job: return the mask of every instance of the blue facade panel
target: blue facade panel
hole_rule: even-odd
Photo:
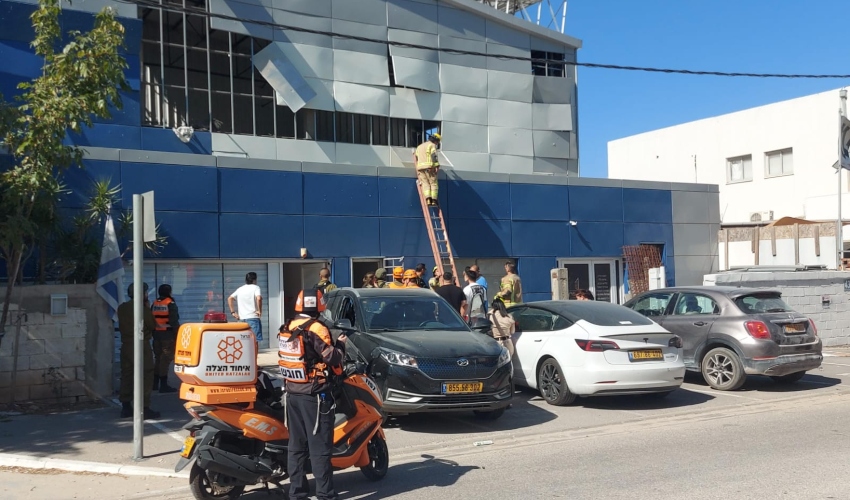
[[[187,143],[181,142],[172,129],[167,128],[141,127],[141,149],[148,150],[178,153],[193,154],[204,154],[209,155],[212,151],[212,138],[211,133],[207,132],[199,131],[194,132],[192,139]]]
[[[9,76],[28,79],[32,79],[38,77],[41,73],[43,64],[43,60],[34,53],[28,42],[8,40],[0,40],[0,61],[4,61],[0,69],[0,78],[5,78]],[[6,29],[5,22],[2,29]]]
[[[63,196],[59,203],[60,207],[81,209],[86,206],[93,191],[94,182],[109,180],[111,186],[115,187],[121,185],[121,172],[120,163],[115,161],[85,160],[83,168],[72,167],[62,171],[61,178],[69,192]],[[124,206],[121,198],[118,196],[116,209],[120,209]]]
[[[306,214],[327,215],[350,215],[375,216],[379,215],[378,190],[378,177],[362,176],[304,173],[304,209]]]
[[[80,134],[70,133],[65,143],[70,145],[122,149],[141,149],[140,128],[135,126],[118,125],[111,123],[107,124],[99,123],[94,123],[91,128],[86,127],[82,129]]]
[[[380,255],[380,242],[373,236],[379,233],[379,219],[375,217],[308,216],[304,216],[304,245],[312,257],[358,256]]]
[[[507,183],[483,182],[470,182],[459,180],[451,180],[447,182],[448,201],[446,213],[455,219],[494,219],[511,220],[511,207],[509,201],[511,197],[511,186]],[[446,199],[441,195],[441,199]]]
[[[569,190],[568,186],[533,184],[511,184],[510,204],[513,220],[566,221],[570,219],[569,204]]]
[[[419,255],[426,255],[431,254],[430,242],[422,216],[418,218],[380,218],[379,228],[380,232],[379,236],[381,255],[392,256]]]
[[[162,210],[156,210],[156,220],[160,227],[161,234],[167,237],[167,243],[160,258],[182,259],[197,258],[218,258],[220,254],[218,215],[213,213],[168,211]]]
[[[221,258],[296,258],[300,256],[300,249],[303,245],[304,223],[302,216],[294,215],[248,214],[221,214],[218,219],[220,226],[220,238]]]
[[[386,177],[378,177],[379,216],[388,217],[422,217],[422,209],[414,179]]]
[[[124,206],[132,207],[132,195],[151,191],[155,193],[155,210],[180,211],[219,212],[217,170],[213,167],[205,167],[121,162],[122,192]]]
[[[491,257],[507,257],[512,255],[512,224],[506,220],[480,219],[476,220],[470,219],[449,219],[447,223],[450,240],[456,256],[473,256],[478,258]],[[424,223],[420,219],[420,225]]]
[[[570,227],[567,222],[535,221],[513,221],[512,226],[512,256],[519,257],[549,255],[570,256],[570,244],[571,236]]]
[[[624,222],[643,222],[672,223],[672,197],[670,191],[660,190],[633,189],[623,188],[623,218]]]
[[[620,223],[598,222],[580,223],[576,226],[571,228],[571,257],[620,257],[622,253],[622,247],[624,243],[624,224]]]
[[[31,43],[34,37],[34,31],[30,17],[36,6],[17,2],[7,1],[0,1],[0,17],[3,21],[3,28],[0,32],[0,39]]]
[[[637,245],[643,243],[664,243],[666,254],[673,255],[673,228],[672,224],[661,224],[633,223],[624,225],[624,245]]]
[[[218,169],[220,190],[220,209],[222,213],[290,214],[303,214],[302,180],[301,172],[274,171],[239,169]]]
[[[623,218],[623,209],[622,188],[616,188],[569,186],[569,197],[570,219],[581,222],[621,222]]]
[[[333,283],[340,287],[352,286],[350,276],[351,278],[351,263],[350,259],[344,258],[339,258],[333,260],[332,274],[331,278]],[[355,281],[358,285],[362,282],[361,277],[354,277]]]
[[[523,297],[523,301],[529,301],[528,294],[541,293],[547,294],[547,299],[551,299],[551,284],[549,278],[551,269],[557,267],[556,257],[527,257],[520,259],[519,264],[518,273],[522,279]]]

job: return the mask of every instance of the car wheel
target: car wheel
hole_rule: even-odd
[[[710,350],[703,359],[701,367],[701,371],[705,380],[713,389],[723,391],[731,391],[739,389],[744,383],[746,378],[742,364],[738,356],[731,349],[720,347]]]
[[[559,406],[568,405],[575,401],[577,396],[571,393],[563,376],[562,371],[557,361],[552,358],[548,358],[540,367],[538,374],[538,388],[541,395],[548,404]]]
[[[782,376],[771,376],[771,379],[775,382],[779,384],[790,384],[794,383],[798,381],[805,376],[806,372],[805,371],[801,371]]]
[[[503,408],[491,411],[486,411],[474,410],[475,416],[483,420],[496,420],[500,418],[505,412],[507,408]]]

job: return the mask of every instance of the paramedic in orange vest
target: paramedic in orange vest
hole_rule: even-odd
[[[153,390],[157,390],[161,393],[168,393],[175,392],[178,390],[168,385],[168,375],[170,371],[170,366],[174,359],[176,336],[179,329],[179,313],[177,305],[171,296],[173,288],[168,284],[161,284],[158,289],[159,298],[150,307],[157,325],[153,335],[153,353],[155,358]]]
[[[417,177],[422,187],[422,191],[428,206],[438,206],[438,172],[440,167],[437,150],[441,140],[441,134],[435,133],[430,136],[428,141],[424,142],[417,147],[414,153],[414,162],[417,173]]]
[[[405,286],[402,280],[403,280],[404,269],[401,267],[395,267],[393,270],[393,281],[386,284],[386,288],[405,288]]]
[[[295,311],[299,314],[281,329],[279,361],[281,373],[285,380],[286,404],[286,424],[289,430],[288,455],[288,470],[290,477],[289,499],[307,499],[310,492],[306,475],[307,460],[309,456],[315,482],[317,499],[338,499],[333,483],[331,461],[336,406],[331,389],[331,375],[342,373],[346,336],[341,333],[335,346],[328,328],[317,318],[326,307],[326,302],[321,292],[315,288],[301,291],[296,302]]]

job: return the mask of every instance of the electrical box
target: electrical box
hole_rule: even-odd
[[[661,289],[666,287],[666,275],[665,266],[655,268],[651,268],[648,270],[649,284],[649,290]]]
[[[550,271],[551,286],[552,296],[552,300],[569,300],[568,269],[564,268],[557,268]]]

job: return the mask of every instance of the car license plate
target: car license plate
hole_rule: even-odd
[[[803,323],[797,323],[793,324],[785,324],[784,329],[785,333],[789,333],[793,334],[804,333],[806,330],[806,325]]]
[[[473,394],[482,392],[483,388],[483,383],[479,382],[471,382],[467,383],[442,383],[442,394]]]
[[[195,442],[195,437],[189,436],[185,438],[183,446],[180,452],[180,456],[184,458],[188,458],[191,456]]]
[[[630,361],[637,361],[658,360],[663,359],[663,354],[661,349],[646,349],[648,350],[629,351],[629,357]]]

